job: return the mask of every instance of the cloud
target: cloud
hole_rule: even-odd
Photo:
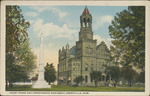
[[[108,48],[110,48],[112,38],[111,40],[111,38],[105,39],[107,38],[103,38],[98,35],[94,35],[93,38],[96,39],[97,39],[97,44],[99,45],[103,40],[105,42]]]
[[[58,58],[58,53],[57,55],[59,48],[56,47],[56,44],[50,43],[46,44],[44,44],[44,66],[46,66],[46,62],[47,63],[51,64],[52,62],[55,67],[57,70]],[[38,71],[39,64],[40,60],[39,62],[40,58],[40,53],[39,55],[40,51],[39,53],[40,49],[40,44],[39,47],[35,48],[32,49],[34,53],[37,57],[36,63],[37,61],[36,65],[37,63],[37,68],[34,73],[36,74]]]
[[[68,13],[63,11],[58,8],[54,7],[39,7],[33,6],[29,8],[36,10],[38,12],[42,12],[47,10],[52,12],[54,14],[58,15],[61,19],[68,15]]]
[[[57,68],[58,60],[58,52],[59,48],[55,46],[57,45],[56,44],[50,43],[46,45],[45,44],[44,52],[45,56],[44,54],[45,58],[45,63],[49,62],[47,63],[53,63],[55,67],[56,68]]]
[[[113,16],[107,15],[108,16],[103,16],[101,19],[102,24],[106,22],[107,23],[111,23],[111,21],[113,18]]]
[[[39,12],[42,12],[50,8],[45,6],[43,7],[37,6],[34,6],[30,7],[30,8],[35,10]]]
[[[29,17],[34,17],[38,16],[38,14],[34,12],[26,12],[25,15]]]
[[[67,24],[62,25],[64,26],[59,26],[52,23],[53,22],[47,23],[44,24],[42,19],[39,19],[33,23],[33,30],[37,35],[38,33],[38,37],[40,37],[40,34],[43,33],[44,33],[44,37],[52,36],[54,38],[60,38],[73,39],[74,36],[72,35],[78,32],[77,31],[73,29],[70,28],[70,26],[69,28]]]
[[[103,24],[108,23],[110,24],[113,19],[113,16],[109,15],[105,15],[107,16],[103,16],[98,18],[97,19],[93,27],[95,30],[96,30],[103,25]]]

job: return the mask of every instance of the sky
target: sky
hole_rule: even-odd
[[[44,58],[45,66],[47,62],[50,63],[48,64],[53,63],[57,71],[58,57],[58,52],[60,48],[61,50],[63,46],[65,47],[67,43],[69,44],[70,48],[75,45],[75,42],[78,41],[79,37],[80,25],[80,17],[82,13],[85,8],[85,6],[20,6],[21,10],[22,8],[22,13],[25,19],[25,20],[30,22],[30,28],[28,29],[28,33],[30,40],[30,46],[37,57],[37,67],[39,63],[39,56],[40,38],[40,34],[43,33],[44,35]],[[109,35],[109,31],[108,28],[117,12],[120,12],[127,8],[127,6],[87,6],[89,11],[92,16],[92,29],[94,34],[93,36],[95,40],[96,38],[99,45],[101,41],[105,41],[106,44],[108,48],[110,47],[111,43],[111,39]]]

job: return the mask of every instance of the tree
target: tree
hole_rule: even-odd
[[[141,71],[139,75],[138,73],[137,81],[139,84],[138,85],[139,88],[141,84],[140,83],[145,83],[145,71],[142,72]]]
[[[99,71],[92,71],[90,74],[92,80],[94,80],[95,86],[96,88],[98,84],[98,81],[100,81],[102,76],[102,73]]]
[[[6,60],[6,67],[7,65],[6,70],[6,89],[7,87],[7,80],[9,83],[9,87],[13,87],[12,82],[22,81],[26,81],[28,78],[28,74],[27,74],[24,66],[16,65],[15,62],[15,58],[12,54],[8,54],[8,58],[5,58],[9,60]]]
[[[35,59],[36,59],[29,45],[29,42],[27,30],[29,28],[30,24],[29,22],[26,22],[22,14],[21,15],[21,10],[19,6],[6,6],[6,89],[7,87],[7,82],[9,82],[9,86],[10,84],[12,88],[12,83],[15,82],[20,81],[24,81],[28,79],[29,74],[35,67]]]
[[[53,64],[54,63],[50,64],[46,63],[48,64],[43,68],[45,68],[44,77],[46,81],[50,84],[50,83],[55,81],[56,79],[56,71],[53,65]]]
[[[29,39],[28,37],[24,42],[25,43],[23,43],[17,47],[16,52],[15,50],[16,64],[22,65],[20,66],[24,66],[25,69],[23,70],[27,70],[26,71],[29,75],[32,71],[33,73],[33,71],[36,67],[36,57],[32,51],[30,46]]]
[[[111,76],[111,78],[114,82],[114,86],[115,88],[120,80],[121,76],[121,68],[118,66],[110,66],[106,68],[105,72],[106,74]]]
[[[29,22],[26,22],[22,14],[21,13],[22,10],[21,10],[19,6],[6,6],[6,53],[12,52],[16,51],[17,47],[25,41],[28,36],[27,32],[27,28],[29,28],[30,24]]]
[[[6,61],[6,86],[7,84],[7,80],[9,83],[10,87],[12,87],[12,83],[14,82],[21,81],[26,81],[28,78],[30,74],[33,70],[34,69],[36,68],[36,62],[35,64],[36,57],[31,50],[30,46],[29,45],[29,39],[26,39],[25,42],[20,45],[19,46],[16,50],[16,51],[13,52],[13,54],[6,54],[6,58],[7,56]]]
[[[36,57],[31,50],[29,42],[29,39],[26,39],[25,42],[20,45],[15,49],[17,50],[12,53],[14,54],[10,54],[10,53],[6,55],[7,59],[6,57],[6,80],[8,80],[11,85],[13,83],[11,82],[23,81],[27,80],[30,74],[36,67],[36,62],[35,64]]]
[[[138,77],[138,81],[141,83],[145,83],[145,71],[144,71],[140,73]]]
[[[122,71],[122,77],[126,80],[128,81],[128,86],[131,87],[132,85],[132,81],[136,79],[138,75],[138,74],[135,70],[128,66],[126,67],[124,67]]]
[[[75,80],[72,81],[76,82],[77,87],[78,85],[78,84],[84,80],[83,76],[79,76],[73,79]]]
[[[136,66],[144,71],[145,65],[145,7],[143,6],[129,6],[127,10],[123,10],[122,12],[116,14],[116,15],[113,20],[111,25],[109,26],[109,30],[111,38],[113,39],[112,42],[113,46],[112,44],[111,49],[110,47],[113,57],[117,60],[115,61],[120,61],[125,66],[132,65]]]

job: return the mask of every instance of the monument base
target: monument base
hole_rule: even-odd
[[[51,88],[51,84],[50,86],[46,81],[36,81],[36,82],[32,84],[32,88]]]

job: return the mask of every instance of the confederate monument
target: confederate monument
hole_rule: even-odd
[[[51,88],[50,84],[49,86],[48,83],[45,81],[44,76],[44,50],[43,41],[44,37],[42,32],[41,37],[40,50],[40,59],[39,68],[38,75],[38,79],[34,84],[33,82],[32,88]]]

